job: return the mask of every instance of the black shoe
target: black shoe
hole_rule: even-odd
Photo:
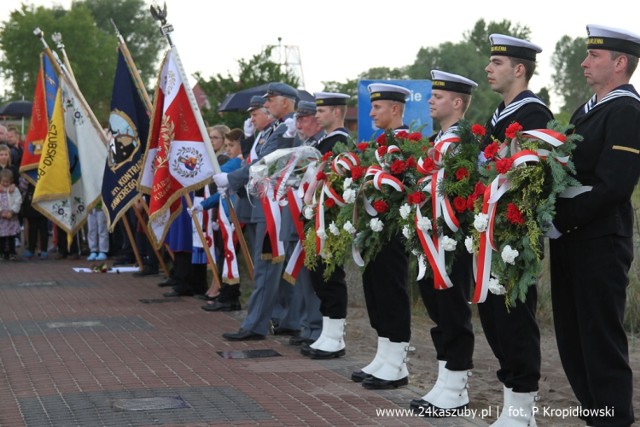
[[[274,327],[273,332],[274,335],[281,335],[298,336],[300,332],[300,330],[293,329],[281,327],[277,326],[279,327]]]
[[[397,380],[384,380],[376,377],[372,375],[368,378],[366,378],[362,383],[363,388],[379,390],[386,389],[399,388],[397,387],[408,385],[408,376]]]
[[[240,329],[237,333],[226,333],[222,334],[223,338],[230,341],[236,341],[257,340],[264,340],[266,336],[258,334],[252,332],[252,331]]]
[[[215,301],[212,303],[208,303],[202,306],[201,308],[206,311],[226,311],[224,312],[233,311],[237,311],[241,310],[241,306],[239,301],[226,302]]]
[[[316,349],[311,348],[309,356],[312,359],[327,359],[338,358],[346,354],[345,348],[340,350],[332,352]]]
[[[158,269],[156,268],[152,268],[151,266],[147,265],[143,265],[142,269],[138,271],[133,273],[133,276],[139,277],[158,274]]]
[[[311,349],[310,344],[303,344],[300,350],[300,353],[304,356],[309,356],[311,352],[312,348]]]
[[[410,409],[412,409],[414,413],[427,418],[441,418],[457,416],[462,416],[468,405],[464,405],[454,408],[440,408],[433,405],[427,401],[422,399],[415,399],[410,402]]]
[[[372,377],[372,375],[360,370],[361,371],[356,371],[352,372],[351,378],[353,382],[359,383],[370,377]]]
[[[200,294],[195,296],[197,297],[195,298],[206,301],[215,301],[219,298],[220,294],[217,295],[212,297],[206,294]]]
[[[311,344],[316,341],[310,338],[305,338],[298,336],[294,336],[289,339],[289,345],[295,346],[299,346],[305,344]]]
[[[116,258],[113,263],[114,266],[125,265],[133,264],[136,262],[130,257],[126,256],[122,256]]]
[[[170,278],[167,278],[163,281],[158,283],[158,286],[161,287],[167,287],[176,285],[178,283],[174,279],[169,277]]]
[[[164,293],[163,296],[166,297],[172,297],[189,296],[193,296],[193,292],[189,291],[180,291],[172,290],[174,291]]]

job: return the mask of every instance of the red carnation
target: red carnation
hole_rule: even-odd
[[[426,173],[430,173],[435,167],[435,165],[434,161],[430,158],[425,158],[427,159],[423,160],[422,167],[426,172]]]
[[[409,204],[413,204],[418,205],[422,203],[422,202],[426,200],[426,195],[422,192],[415,192],[407,196]]]
[[[389,205],[383,200],[376,200],[372,205],[376,212],[380,213],[384,213],[388,211],[389,209]]]
[[[409,134],[409,133],[404,130],[401,130],[395,134],[396,138],[401,138],[405,139],[408,138]]]
[[[497,154],[499,147],[498,143],[495,140],[494,142],[488,145],[484,150],[484,157],[490,160],[494,159]]]
[[[485,127],[479,124],[474,124],[471,129],[472,134],[473,134],[477,136],[484,137],[486,133],[486,131]]]
[[[319,171],[316,176],[316,180],[319,181],[326,180],[327,176],[326,175],[323,171]]]
[[[405,161],[406,168],[415,168],[417,165],[417,163],[414,157],[412,156],[411,156]]]
[[[357,180],[361,178],[364,175],[365,171],[365,167],[360,166],[356,166],[351,169],[351,176],[353,180]]]
[[[467,208],[469,211],[473,211],[475,206],[475,203],[477,199],[477,195],[473,194],[467,197]]]
[[[322,160],[324,162],[328,160],[332,157],[333,153],[330,151],[323,155]]]
[[[481,197],[484,195],[486,188],[486,186],[480,181],[478,181],[475,185],[473,194],[477,199],[477,197]]]
[[[522,213],[516,204],[512,203],[508,203],[507,208],[507,217],[508,221],[512,223],[512,224],[521,225],[525,223],[525,219]]]
[[[413,132],[409,134],[407,138],[408,139],[415,142],[420,141],[423,137],[421,133],[419,132]]]
[[[406,169],[406,165],[404,161],[400,159],[396,160],[391,164],[390,169],[391,173],[395,175],[399,175],[403,173]]]
[[[376,151],[377,151],[378,155],[381,156],[385,155],[387,151],[387,147],[385,146],[382,146],[378,147]]]
[[[356,145],[357,149],[362,152],[367,151],[365,150],[369,147],[369,143],[365,142],[362,142]]]
[[[496,161],[496,171],[501,174],[507,173],[511,168],[513,161],[511,158],[506,158]]]
[[[378,144],[378,145],[382,146],[386,145],[387,141],[386,139],[386,135],[387,134],[383,133],[377,137],[376,141]]]
[[[469,172],[466,168],[462,167],[456,170],[455,175],[457,180],[460,181],[464,179],[469,177]]]
[[[335,200],[331,198],[327,198],[324,203],[327,208],[331,208],[335,206],[336,204]]]
[[[453,201],[454,208],[457,212],[461,213],[464,212],[467,208],[467,200],[464,198],[460,196],[456,196]]]
[[[510,139],[512,139],[516,137],[518,132],[522,131],[523,127],[517,122],[515,122],[510,125],[507,128],[505,132],[505,136]]]

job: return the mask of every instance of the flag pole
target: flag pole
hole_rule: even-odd
[[[185,91],[202,137],[204,142],[204,147],[211,162],[215,173],[220,173],[221,171],[214,152],[199,109],[192,90],[190,86],[176,47],[173,43],[170,34],[173,30],[172,25],[167,25],[166,16],[166,2],[163,10],[153,4],[150,8],[152,16],[161,23],[161,32],[166,38],[173,54],[173,58],[184,86]],[[212,255],[202,229],[201,225],[193,208],[191,197],[185,197],[186,201],[198,234],[202,242],[203,248],[213,274],[212,288],[213,286],[215,291],[221,289],[221,284],[217,265]]]

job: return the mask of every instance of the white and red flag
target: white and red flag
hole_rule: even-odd
[[[180,197],[204,186],[214,174],[213,160],[208,153],[208,138],[203,135],[204,127],[200,125],[194,106],[188,93],[189,89],[181,76],[179,58],[174,45],[167,53],[163,61],[154,100],[149,138],[143,164],[143,169],[139,184],[141,192],[150,194],[149,209],[149,229],[157,247],[163,242],[170,224],[181,211]]]

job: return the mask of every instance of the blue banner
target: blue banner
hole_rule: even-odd
[[[380,130],[375,127],[369,115],[371,108],[370,96],[367,87],[373,83],[385,83],[392,84],[404,87],[411,91],[411,95],[406,104],[403,121],[413,131],[420,130],[425,137],[431,136],[433,132],[433,123],[429,113],[429,100],[431,96],[432,86],[430,80],[360,80],[358,84],[358,141],[369,141],[374,134],[379,134]]]

